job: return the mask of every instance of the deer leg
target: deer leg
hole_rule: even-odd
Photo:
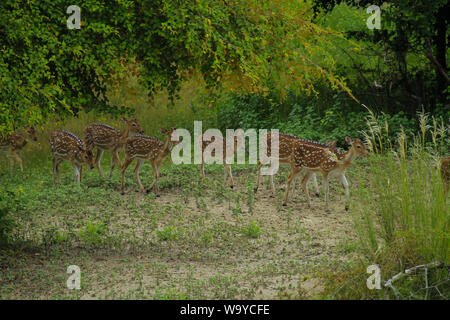
[[[276,194],[276,190],[274,182],[274,175],[270,175],[269,178],[271,187],[272,193],[275,197]]]
[[[305,175],[302,180],[302,186],[305,193],[307,199],[308,207],[311,208],[311,202],[309,194],[309,189],[308,191],[307,183],[312,173],[309,170]]]
[[[63,160],[56,160],[56,165],[55,167],[58,179],[58,183],[61,184],[61,178],[59,168],[59,166],[62,161]]]
[[[134,170],[134,174],[136,178],[140,189],[142,193],[145,193],[145,188],[144,188],[140,179],[139,173],[144,161],[145,160],[139,159],[138,160],[136,166]]]
[[[291,199],[294,199],[295,198],[295,194],[296,184],[297,176],[293,179],[291,188],[290,193],[291,191]]]
[[[125,158],[125,161],[121,168],[121,194],[124,195],[124,178],[125,172],[127,168],[131,163],[133,160],[133,158]]]
[[[8,157],[10,161],[10,174],[12,177],[13,173],[13,172],[15,164],[14,158],[13,158],[9,156]]]
[[[224,171],[225,169],[224,176],[224,183],[226,183],[227,172],[230,177],[231,181],[230,189],[231,187],[233,190],[234,185],[234,183],[233,179],[231,166],[227,164],[224,164]]]
[[[19,155],[18,155],[16,151],[12,151],[13,160],[15,160],[19,165],[22,172],[23,172],[23,162]]]
[[[318,198],[320,194],[319,191],[318,184],[316,175],[314,172],[312,175],[313,183],[315,191],[316,198],[317,196]]]
[[[149,190],[153,188],[154,186],[156,196],[159,196],[159,191],[158,184],[159,170],[155,163],[152,163],[151,162],[154,175],[154,180],[148,189]]]
[[[202,177],[205,178],[204,162],[203,154],[202,152],[201,165],[200,169]]]
[[[258,162],[257,177],[256,185],[254,189],[255,194],[256,193],[259,187],[260,179],[260,172],[261,170],[262,164],[259,160]]]
[[[79,184],[80,184],[80,170],[78,164],[77,164],[73,161],[72,160],[72,165],[74,169],[75,177],[75,182]]]
[[[288,178],[285,194],[284,199],[283,206],[286,206],[287,204],[288,199],[289,195],[289,189],[290,191],[292,181],[295,177],[301,170],[296,169],[298,168],[291,167],[291,172]]]
[[[116,163],[118,164],[119,168],[122,166],[120,159],[118,155],[118,150],[113,150],[112,152],[111,150],[112,157],[111,161],[111,165],[109,174],[108,178],[110,179],[112,175],[112,173]]]
[[[57,185],[56,184],[55,182],[56,172],[56,163],[57,163],[55,158],[53,156],[52,158],[52,170],[53,176],[52,174],[53,180],[53,186]]]
[[[101,166],[101,161],[104,151],[104,150],[98,148],[95,160],[95,164],[99,171],[101,177],[105,176],[104,175]]]
[[[346,198],[346,202],[347,202],[345,206],[345,210],[348,211],[349,207],[349,201],[350,203],[349,196],[349,186],[346,178],[344,174],[341,174],[339,177],[345,189]]]
[[[328,177],[325,173],[323,176],[323,185],[325,193],[325,211],[328,211],[328,207],[329,189]]]

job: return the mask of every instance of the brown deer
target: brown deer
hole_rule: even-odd
[[[200,168],[203,179],[205,176],[204,164],[205,160],[205,150],[210,144],[214,142],[216,138],[220,140],[220,142],[222,149],[222,162],[224,166],[224,185],[226,185],[228,176],[229,176],[231,181],[230,188],[233,188],[234,184],[231,167],[230,164],[226,163],[226,159],[230,159],[230,157],[234,157],[234,155],[238,149],[244,147],[243,142],[239,142],[238,136],[233,136],[233,150],[231,150],[231,141],[227,145],[227,140],[222,137],[216,136],[211,136],[203,134],[204,135],[200,135],[198,142],[201,148],[202,153],[201,162],[201,166]],[[210,154],[214,157],[217,150],[213,149]]]
[[[5,152],[10,161],[11,174],[16,162],[18,163],[22,172],[23,172],[23,162],[21,158],[18,154],[27,143],[29,139],[37,142],[36,132],[34,127],[25,126],[24,130],[16,131],[9,135],[5,137],[0,139],[0,152]]]
[[[94,123],[87,126],[84,130],[84,135],[87,147],[92,150],[97,147],[97,152],[95,162],[101,176],[103,177],[103,172],[101,166],[101,161],[104,151],[109,151],[112,155],[111,165],[109,174],[109,178],[111,178],[112,172],[116,164],[121,168],[121,162],[118,154],[123,147],[128,137],[133,134],[143,134],[144,131],[138,122],[136,118],[132,119],[127,119],[122,116],[122,120],[126,122],[127,126],[125,130],[121,131],[108,125],[100,123]]]
[[[290,164],[293,147],[295,141],[301,141],[304,143],[309,144],[307,143],[317,144],[317,142],[300,138],[289,134],[282,133],[278,133],[279,145],[279,155],[278,160],[280,164]],[[271,137],[272,133],[266,133],[267,149],[267,155],[270,156],[271,154]],[[258,164],[257,179],[255,190],[256,193],[258,189],[260,181],[260,175],[262,164],[259,160]],[[319,191],[315,172],[312,176],[316,196],[319,197]],[[269,175],[273,195],[276,193],[273,179],[275,175]],[[336,147],[336,141],[331,142],[328,138],[326,145],[332,148]],[[292,187],[295,190],[295,179]]]
[[[441,175],[443,186],[444,196],[444,200],[446,200],[450,184],[450,156],[445,158],[441,159],[440,164]]]
[[[161,132],[167,136],[167,140],[165,142],[153,137],[142,135],[137,135],[127,138],[125,145],[125,160],[123,165],[121,168],[121,194],[124,195],[124,175],[127,168],[136,157],[138,162],[135,168],[134,173],[139,185],[141,192],[145,193],[146,191],[139,177],[139,172],[145,160],[148,160],[151,164],[154,175],[154,180],[150,187],[147,190],[147,192],[154,187],[155,193],[158,197],[159,195],[158,181],[160,174],[160,169],[164,160],[169,154],[173,146],[179,143],[179,140],[174,127],[168,130],[161,128]]]
[[[65,160],[70,161],[75,171],[75,182],[80,184],[82,179],[82,167],[83,163],[87,163],[90,167],[90,170],[94,168],[93,152],[84,144],[82,140],[72,133],[65,130],[55,130],[50,137],[50,144],[52,156],[53,168],[53,185],[55,185],[55,175],[57,175],[59,184],[61,184],[59,165]]]
[[[291,161],[291,172],[288,179],[283,205],[287,205],[287,201],[290,187],[292,181],[299,172],[306,168],[307,172],[302,181],[302,186],[306,195],[309,207],[311,207],[311,203],[308,190],[306,185],[312,173],[319,172],[323,174],[323,182],[325,193],[325,210],[328,210],[328,194],[329,190],[328,179],[330,175],[338,175],[345,178],[344,174],[353,161],[358,156],[366,157],[368,153],[365,146],[360,139],[355,139],[353,142],[351,138],[345,137],[346,141],[351,147],[347,152],[343,153],[333,148],[334,159],[328,155],[325,151],[329,151],[330,149],[319,144],[306,144],[299,141],[295,141]],[[348,194],[348,185],[344,179],[343,183],[346,189],[346,194]],[[348,203],[345,208],[348,209]]]

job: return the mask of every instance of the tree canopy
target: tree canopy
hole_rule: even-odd
[[[331,82],[332,86],[350,92],[344,81],[334,74],[334,61],[326,46],[342,34],[315,24],[312,1],[227,0],[215,1],[154,0],[118,1],[88,0],[79,5],[81,9],[81,29],[68,29],[66,23],[69,16],[65,11],[74,1],[56,0],[3,0],[0,4],[0,117],[1,121],[0,132],[5,133],[25,123],[35,124],[44,122],[49,115],[57,114],[63,116],[76,115],[80,110],[113,113],[125,112],[127,107],[109,105],[106,95],[107,88],[118,84],[131,66],[151,95],[165,88],[171,95],[175,95],[183,79],[194,73],[201,74],[209,86],[226,85],[232,90],[247,90],[251,92],[265,92],[270,84],[281,90],[293,86],[310,93],[314,91],[314,79],[323,78]]]

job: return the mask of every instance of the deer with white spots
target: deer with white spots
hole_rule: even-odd
[[[278,133],[279,149],[278,155],[278,160],[280,164],[290,164],[293,147],[295,141],[301,141],[302,143],[309,144],[307,143],[317,144],[317,142],[300,138],[289,134],[282,133]],[[271,135],[275,133],[266,133],[267,149],[267,156],[271,156]],[[257,179],[255,190],[257,192],[260,182],[260,175],[262,164],[259,160],[258,164]],[[312,176],[316,196],[319,197],[319,190],[317,180],[315,173]],[[274,175],[269,175],[270,182],[273,195],[277,194],[276,193],[274,182]],[[328,139],[325,146],[333,148],[336,146],[336,141],[331,142]],[[292,188],[295,189],[295,181],[294,179]]]
[[[228,159],[232,159],[239,148],[244,148],[243,142],[239,142],[238,136],[233,136],[233,142],[227,140],[222,137],[218,136],[211,136],[203,134],[199,138],[198,142],[200,146],[202,153],[201,162],[201,166],[200,170],[203,178],[205,177],[204,162],[205,164],[205,151],[216,139],[220,140],[218,146],[222,147],[222,163],[224,166],[224,184],[226,186],[228,175],[231,181],[230,188],[233,188],[234,184],[231,167],[226,160]],[[213,158],[216,154],[216,150],[212,149],[210,154]]]
[[[112,155],[111,165],[109,174],[109,178],[111,178],[112,172],[116,164],[121,168],[121,162],[119,156],[119,152],[122,150],[127,138],[131,135],[136,134],[143,134],[144,131],[136,118],[132,119],[127,119],[122,116],[122,120],[126,122],[127,126],[123,131],[102,123],[94,123],[87,126],[84,130],[84,135],[87,146],[92,150],[97,147],[97,152],[95,162],[101,176],[103,177],[103,172],[101,166],[101,161],[104,151],[109,151]]]
[[[27,143],[29,139],[37,142],[36,132],[34,127],[30,127],[26,126],[23,130],[15,131],[9,135],[5,137],[0,139],[0,152],[5,152],[10,161],[11,174],[16,162],[19,164],[21,171],[23,171],[23,162],[21,158],[18,153]]]
[[[82,179],[82,167],[84,163],[88,164],[92,170],[94,167],[94,161],[92,151],[88,149],[81,139],[71,132],[64,130],[55,130],[50,137],[50,144],[52,156],[53,168],[53,183],[55,186],[55,177],[57,174],[59,184],[61,184],[60,172],[59,171],[59,166],[64,160],[68,160],[73,166],[75,174],[75,182],[80,184]]]
[[[153,137],[142,135],[137,135],[127,138],[125,145],[125,160],[123,165],[121,168],[121,194],[124,195],[124,176],[127,168],[135,158],[139,160],[135,168],[134,173],[139,185],[140,189],[143,193],[147,192],[154,187],[156,195],[159,196],[158,180],[160,175],[160,169],[163,162],[169,154],[173,146],[179,143],[179,138],[174,127],[168,130],[161,128],[161,132],[167,136],[167,140],[165,142]],[[145,160],[149,161],[152,167],[154,175],[154,180],[150,187],[146,190],[142,184],[139,176],[139,172]]]
[[[330,148],[319,145],[305,144],[300,141],[294,143],[291,161],[291,171],[288,180],[283,205],[287,205],[290,186],[296,175],[306,168],[306,173],[302,181],[302,186],[306,195],[309,207],[311,207],[311,203],[308,190],[306,184],[313,173],[321,172],[323,176],[323,184],[325,192],[325,210],[328,210],[328,195],[329,191],[328,178],[333,175],[339,176],[346,190],[347,201],[348,199],[348,184],[345,178],[344,174],[353,161],[357,156],[366,157],[368,153],[365,146],[360,139],[355,139],[353,142],[351,138],[346,137],[346,142],[352,147],[346,152],[341,152],[335,148],[332,149],[334,157],[329,157]],[[345,208],[348,210],[348,203]]]

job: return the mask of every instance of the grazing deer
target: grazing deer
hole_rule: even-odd
[[[121,194],[124,195],[124,175],[127,168],[136,157],[138,162],[135,168],[134,173],[139,185],[141,192],[145,193],[146,191],[139,177],[139,172],[145,160],[148,160],[151,164],[154,175],[154,180],[150,187],[147,189],[147,193],[153,186],[157,197],[159,194],[158,179],[160,175],[160,169],[163,162],[170,152],[173,146],[179,143],[178,136],[175,131],[176,130],[173,126],[169,131],[161,127],[161,132],[167,136],[167,140],[165,142],[153,137],[142,135],[137,135],[127,138],[125,145],[125,160],[123,165],[121,168]]]
[[[59,184],[61,184],[60,172],[59,171],[59,165],[65,160],[70,161],[75,171],[75,182],[80,184],[82,179],[82,167],[83,163],[86,163],[90,166],[90,170],[94,168],[93,152],[84,144],[82,140],[72,133],[65,130],[56,130],[51,134],[50,141],[50,145],[52,154],[53,170],[53,185],[55,185],[55,175],[57,175]]]
[[[278,134],[279,146],[279,163],[284,164],[290,164],[293,147],[295,141],[301,141],[304,143],[309,144],[307,143],[317,144],[317,142],[300,138],[289,134],[280,133]],[[272,133],[266,133],[267,149],[267,155],[270,156],[271,154],[271,137]],[[259,186],[260,180],[260,175],[262,164],[259,160],[258,165],[257,180],[255,190],[257,192]],[[319,197],[319,191],[316,176],[314,172],[312,176],[316,196]],[[270,182],[273,194],[276,193],[273,179],[275,175],[270,175]],[[326,145],[333,148],[336,146],[336,141],[331,142],[328,138]],[[292,188],[295,189],[295,179]]]
[[[10,161],[11,174],[16,162],[19,164],[21,171],[23,171],[23,162],[18,153],[27,143],[29,139],[37,142],[36,132],[34,127],[25,126],[23,131],[15,131],[10,135],[0,139],[0,151],[7,153],[7,157],[11,160]]]
[[[306,144],[299,141],[295,141],[291,161],[291,172],[288,179],[283,205],[287,204],[290,186],[292,181],[299,172],[306,168],[307,172],[302,181],[302,185],[307,197],[308,205],[311,208],[309,193],[306,185],[312,173],[319,172],[323,174],[323,182],[325,193],[325,210],[328,210],[328,194],[329,190],[328,179],[330,175],[339,175],[343,184],[346,189],[346,194],[348,194],[348,184],[345,178],[344,174],[347,169],[352,163],[357,156],[367,156],[368,152],[360,139],[355,139],[353,142],[351,138],[346,137],[346,142],[352,147],[345,153],[339,151],[335,148],[332,149],[334,158],[329,156],[325,151],[330,151],[329,147],[311,144]],[[348,203],[345,208],[348,210]]]
[[[109,178],[111,178],[112,172],[116,164],[121,168],[121,162],[118,154],[123,147],[127,138],[133,134],[143,134],[144,132],[136,118],[132,119],[127,119],[123,117],[121,119],[127,123],[126,129],[122,131],[108,125],[100,123],[89,124],[84,130],[84,135],[87,147],[91,150],[97,147],[97,152],[95,162],[101,176],[103,177],[103,172],[101,166],[101,161],[104,151],[109,151],[112,155],[111,165],[109,174]]]
[[[228,176],[229,176],[231,181],[230,188],[233,188],[234,184],[231,167],[230,165],[226,163],[226,159],[229,159],[234,156],[238,148],[244,148],[243,142],[240,143],[238,137],[236,136],[233,137],[233,148],[231,151],[231,145],[230,141],[227,145],[227,140],[222,137],[216,136],[209,136],[204,134],[200,136],[198,142],[200,146],[202,152],[201,163],[201,168],[200,168],[203,179],[205,176],[204,164],[205,160],[205,150],[210,144],[214,142],[216,138],[220,140],[222,147],[222,162],[224,166],[224,185],[226,185]],[[215,156],[216,149],[211,151],[211,156]]]
[[[441,176],[443,185],[444,195],[444,200],[446,200],[450,184],[450,156],[445,158],[444,158],[440,160]]]

